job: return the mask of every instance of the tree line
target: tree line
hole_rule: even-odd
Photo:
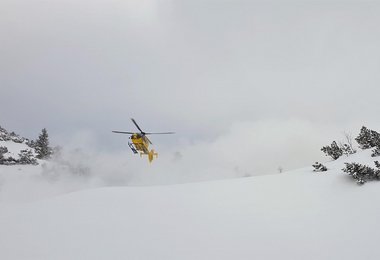
[[[20,137],[13,132],[9,134],[5,129],[0,127],[2,141],[12,141],[18,143],[24,143],[32,149],[25,149],[20,151],[18,155],[20,159],[16,159],[10,156],[6,157],[5,154],[9,152],[7,147],[3,146],[0,146],[0,164],[7,165],[24,164],[28,164],[37,165],[38,163],[37,159],[45,160],[51,158],[53,151],[50,145],[49,140],[49,136],[46,128],[43,128],[41,132],[36,140],[30,140]]]
[[[363,184],[368,181],[373,180],[380,180],[380,164],[378,161],[374,161],[376,169],[369,166],[354,162],[350,163],[345,163],[345,166],[342,171],[349,174],[358,184]],[[368,129],[367,127],[363,126],[360,131],[359,135],[354,139],[362,150],[372,149],[371,157],[375,157],[380,156],[380,133],[374,130]],[[333,141],[330,145],[325,146],[321,148],[321,151],[325,153],[325,155],[331,157],[334,161],[344,155],[348,156],[348,155],[356,153],[356,150],[353,145],[353,137],[349,134],[345,133],[345,143]],[[328,170],[326,166],[318,162],[317,162],[311,166],[313,166],[315,172],[323,172]]]

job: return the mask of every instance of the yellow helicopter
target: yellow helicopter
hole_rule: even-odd
[[[140,156],[147,155],[150,163],[153,161],[154,157],[158,158],[158,153],[156,153],[152,148],[149,152],[149,144],[153,143],[148,139],[147,135],[158,134],[174,134],[174,132],[149,133],[142,131],[138,124],[136,122],[132,117],[131,119],[132,121],[137,128],[140,132],[140,133],[131,132],[119,131],[112,131],[113,133],[128,134],[132,135],[128,138],[132,141],[128,141],[128,145],[134,154],[136,154],[140,152]]]

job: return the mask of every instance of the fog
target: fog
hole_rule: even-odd
[[[29,0],[2,0],[0,4],[0,106],[2,126],[29,138],[36,138],[43,127],[48,129],[52,145],[59,145],[69,152],[79,148],[86,158],[81,158],[81,163],[105,183],[154,184],[181,182],[276,173],[280,167],[286,170],[310,165],[316,160],[325,159],[320,151],[320,147],[342,137],[343,130],[357,134],[362,124],[374,129],[379,129],[377,100],[379,95],[380,40],[379,17],[380,6],[379,2],[347,1],[213,1],[155,1],[55,0],[51,1]],[[176,131],[175,136],[155,136],[151,139],[160,157],[151,164],[130,153],[125,136],[112,135],[111,130],[134,131],[130,117],[135,118],[145,131]]]

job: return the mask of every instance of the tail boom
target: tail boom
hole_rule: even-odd
[[[158,158],[158,153],[157,153],[152,149],[150,152],[146,153],[140,153],[140,156],[145,155],[149,156],[148,157],[148,159],[150,163],[152,162],[154,158]]]

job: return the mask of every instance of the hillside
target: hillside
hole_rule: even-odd
[[[330,171],[322,173],[313,173],[311,167],[275,175],[226,180],[163,186],[95,188],[24,204],[0,203],[0,259],[7,259],[274,259],[379,259],[380,255],[377,249],[380,226],[378,219],[379,213],[380,191],[378,182],[369,182],[362,186],[356,184],[348,175],[341,172],[345,161],[358,161],[371,165],[373,160],[370,156],[370,151],[364,151],[326,164]]]
[[[0,127],[0,165],[15,165],[26,164],[37,165],[39,160],[36,158],[37,154],[33,146],[33,142],[26,138],[20,136],[13,132],[8,132],[5,128]]]

